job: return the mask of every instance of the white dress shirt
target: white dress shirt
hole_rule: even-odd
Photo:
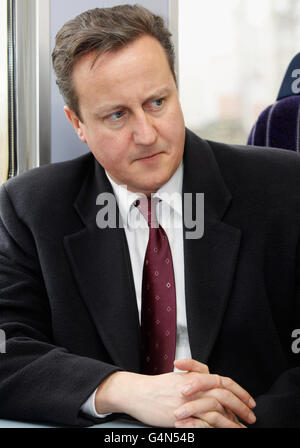
[[[156,210],[158,222],[164,229],[168,237],[173,260],[176,294],[176,350],[175,359],[191,358],[187,329],[185,294],[184,259],[182,217],[182,198],[183,164],[181,164],[170,180],[157,191],[153,196],[162,200],[156,204],[158,205]],[[124,186],[117,185],[106,172],[106,174],[111,184],[118,203],[119,210],[127,240],[130,256],[135,288],[139,318],[141,320],[141,299],[143,268],[145,255],[149,238],[149,227],[141,213],[135,205],[136,201],[141,197],[141,194],[131,192]],[[82,411],[96,417],[103,417],[107,415],[97,413],[95,407],[95,397],[96,391],[95,391],[84,404],[81,408]]]

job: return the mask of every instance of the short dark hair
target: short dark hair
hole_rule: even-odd
[[[168,59],[169,65],[176,82],[175,65],[175,53],[173,44],[171,40],[171,34],[161,17],[138,5],[120,5],[110,8],[97,8],[86,11],[66,23],[56,35],[56,43],[52,55],[52,60],[57,84],[66,104],[80,117],[78,97],[73,84],[72,75],[74,64],[85,54],[92,51],[96,52],[96,59],[102,54],[106,52],[116,51],[134,41],[143,35],[149,35],[154,37],[162,46]]]

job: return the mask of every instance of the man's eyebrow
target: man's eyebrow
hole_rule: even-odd
[[[95,113],[97,115],[108,113],[115,110],[122,109],[128,107],[124,104],[119,103],[115,103],[109,104],[108,103],[100,106],[96,108]],[[146,103],[153,100],[169,94],[171,88],[167,87],[163,87],[153,92],[150,96],[145,99],[144,103]]]
[[[145,103],[150,101],[164,96],[169,94],[170,92],[170,88],[168,87],[163,87],[154,92],[145,100]]]
[[[101,115],[107,113],[114,110],[123,109],[125,106],[121,104],[105,104],[101,106],[100,106],[95,109],[95,115]]]

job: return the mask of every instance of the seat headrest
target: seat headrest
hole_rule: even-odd
[[[280,100],[266,108],[260,115],[250,133],[247,144],[250,145],[282,148],[300,152],[300,95],[286,97]]]
[[[299,95],[300,93],[300,53],[298,53],[292,60],[289,65],[281,85],[277,99],[277,101],[290,96]]]
[[[247,145],[264,146],[282,148],[300,152],[300,52],[292,60],[289,65],[282,83],[275,103],[269,106],[261,113],[253,127],[248,138]]]

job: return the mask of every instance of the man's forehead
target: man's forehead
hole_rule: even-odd
[[[78,62],[73,72],[73,80],[75,88],[79,95],[80,101],[88,101],[89,106],[98,107],[98,113],[103,111],[104,108],[109,109],[120,106],[125,102],[137,100],[140,102],[144,102],[149,99],[166,94],[174,87],[174,79],[166,56],[160,44],[153,38],[141,38],[118,52],[107,53],[99,56],[95,63],[96,52],[89,53],[83,56],[81,61]],[[102,101],[99,106],[98,98]]]
[[[82,55],[76,62],[73,67],[73,73],[83,72],[92,74],[97,74],[99,70],[104,68],[109,65],[123,63],[128,65],[142,59],[146,63],[153,59],[164,59],[168,66],[169,65],[167,57],[163,48],[159,41],[150,35],[143,35],[142,36],[122,47],[106,51],[101,53],[97,50],[94,50]],[[139,68],[136,64],[134,68]]]

